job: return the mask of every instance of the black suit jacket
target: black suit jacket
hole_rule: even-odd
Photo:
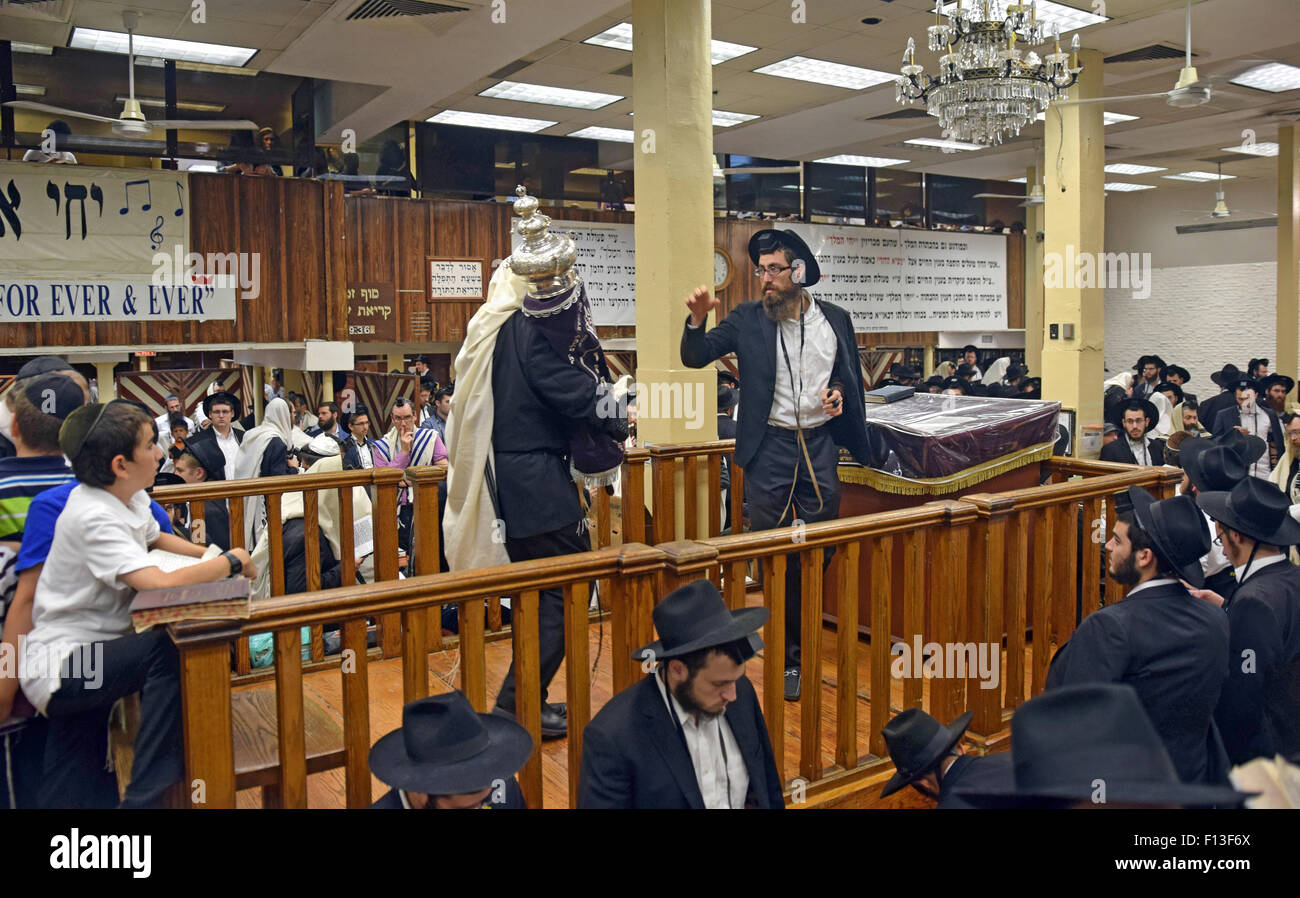
[[[958,787],[968,790],[985,790],[1000,791],[1014,786],[1014,778],[1011,753],[1007,751],[984,756],[960,755],[949,767],[943,776],[940,785],[940,795],[936,809],[971,809],[978,807],[953,792]]]
[[[676,728],[652,673],[622,692],[605,705],[584,729],[578,808],[616,808],[703,809],[704,803],[688,749]],[[746,805],[759,808],[784,808],[783,790],[764,721],[753,686],[743,676],[736,682],[737,700],[728,705],[724,715],[742,752],[749,777]]]
[[[1290,756],[1300,752],[1300,570],[1285,559],[1249,573],[1245,582],[1239,585],[1228,607],[1230,638],[1228,675],[1215,715],[1231,762],[1239,765],[1257,757]]]
[[[1212,430],[1215,424],[1215,419],[1220,411],[1236,405],[1234,391],[1222,390],[1202,402],[1198,405],[1198,418],[1202,427],[1208,430]]]
[[[1268,441],[1273,453],[1273,458],[1281,458],[1285,451],[1285,446],[1282,427],[1277,414],[1262,404],[1257,404],[1257,410],[1267,416],[1269,433]],[[1212,422],[1211,430],[1214,436],[1218,436],[1232,429],[1241,425],[1241,418],[1240,407],[1234,403],[1230,407],[1224,408],[1218,412]]]
[[[759,301],[739,303],[714,329],[690,328],[688,317],[681,344],[681,359],[687,367],[700,368],[733,351],[737,357],[738,377],[744,385],[744,397],[740,403],[735,462],[744,469],[757,452],[763,439],[776,384],[777,324],[768,317]],[[860,463],[869,466],[882,463],[887,453],[882,438],[866,425],[861,368],[851,317],[846,311],[828,302],[816,300],[836,336],[837,349],[830,382],[842,385],[843,413],[828,424],[836,444],[848,449]]]
[[[509,539],[523,538],[571,526],[584,516],[570,469],[570,444],[577,422],[586,422],[595,433],[603,432],[620,441],[626,437],[626,418],[597,415],[597,381],[570,364],[520,310],[507,319],[499,331],[493,356],[492,387],[495,399],[492,440],[494,453],[497,508]],[[620,420],[625,428],[619,436]]]
[[[526,802],[514,776],[505,779],[505,789],[504,802],[494,802],[489,794],[488,808],[493,809],[527,809]],[[397,789],[390,789],[387,793],[371,805],[369,809],[404,809],[400,796]]]
[[[1139,463],[1128,444],[1127,436],[1123,432],[1119,438],[1102,447],[1099,460],[1135,465]],[[1148,446],[1151,464],[1155,466],[1159,466],[1164,464],[1163,454],[1166,440],[1156,438],[1152,440]]]
[[[1191,596],[1178,582],[1146,588],[1087,616],[1066,644],[1059,649],[1049,667],[1046,688],[1101,682],[1132,684],[1184,782],[1220,781],[1222,745],[1213,724],[1213,714],[1227,675],[1229,635],[1227,615],[1210,603]]]

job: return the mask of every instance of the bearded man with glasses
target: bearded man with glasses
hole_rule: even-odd
[[[714,329],[704,330],[708,315],[720,302],[702,285],[685,300],[690,312],[682,337],[681,358],[686,366],[699,369],[734,351],[745,392],[737,425],[735,463],[744,470],[744,486],[753,531],[837,518],[839,508],[838,447],[847,448],[860,463],[870,466],[882,462],[886,453],[882,438],[866,426],[861,371],[851,316],[841,307],[815,300],[806,290],[820,280],[818,261],[804,241],[792,230],[755,232],[748,247],[761,288],[761,300],[738,303]],[[801,695],[801,566],[798,552],[786,556],[785,697],[792,702]],[[833,550],[827,550],[823,564],[828,564]]]

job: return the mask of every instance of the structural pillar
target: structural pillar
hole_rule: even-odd
[[[635,215],[638,426],[639,442],[664,444],[716,440],[716,374],[713,368],[686,369],[680,358],[681,333],[688,314],[684,299],[700,284],[712,286],[712,249],[714,245],[711,32],[711,6],[708,0],[632,0],[633,50],[634,144],[638,202]],[[707,512],[704,500],[698,504],[702,518]],[[675,503],[680,516],[684,502]]]
[[[106,403],[117,398],[115,382],[115,362],[98,362],[94,363],[95,368],[99,403]]]
[[[404,354],[399,351],[397,352],[389,352],[386,356],[386,374],[395,370],[402,373],[406,373],[406,367]]]
[[[264,416],[265,396],[263,367],[256,365],[251,368],[253,397],[245,410],[246,415],[250,407],[254,411],[256,423],[260,423]]]
[[[1025,360],[1031,376],[1042,376],[1042,354],[1045,336],[1044,317],[1044,290],[1043,245],[1038,236],[1043,230],[1044,206],[1026,206],[1025,211],[1024,295],[1025,309]],[[1039,176],[1041,160],[1037,160],[1039,164],[1026,171],[1026,196]]]
[[[1103,417],[1104,343],[1104,273],[1097,270],[1104,251],[1104,170],[1103,103],[1064,106],[1053,104],[1047,113],[1045,158],[1044,259],[1043,275],[1044,329],[1049,332],[1042,344],[1043,398],[1059,400],[1064,408],[1076,410],[1079,433],[1100,433]],[[1084,67],[1070,93],[1071,100],[1103,97],[1103,57],[1098,50],[1080,50],[1078,63]],[[1086,444],[1081,437],[1076,455],[1094,458],[1101,445]],[[1049,329],[1056,325],[1059,337],[1052,340]]]
[[[1274,371],[1290,373],[1300,370],[1300,267],[1300,154],[1300,148],[1297,144],[1297,125],[1293,123],[1279,127],[1277,226],[1276,356]]]

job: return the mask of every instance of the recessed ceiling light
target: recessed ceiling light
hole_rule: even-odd
[[[872,16],[861,19],[861,23],[867,25],[871,25],[873,26],[879,24],[883,20],[879,17]]]
[[[1245,145],[1221,148],[1225,151],[1257,156],[1270,157],[1274,157],[1278,155],[1279,151],[1279,145],[1274,142],[1258,142],[1251,145]]]
[[[227,105],[207,102],[180,100],[176,105],[178,110],[201,112],[220,113],[225,111]],[[137,95],[135,99],[144,107],[165,109],[165,102],[164,98],[141,96]],[[120,94],[114,97],[114,103],[123,103],[128,100],[128,95]]]
[[[628,51],[633,51],[633,25],[625,21],[583,41],[584,43]],[[757,47],[716,40],[711,40],[711,63],[715,65],[733,58],[755,51]]]
[[[895,80],[896,75],[871,69],[800,56],[794,56],[753,70],[754,72],[820,84],[858,90]]]
[[[1150,189],[1155,189],[1155,185],[1149,185],[1120,182],[1110,182],[1104,184],[1104,191],[1128,192],[1145,190]]]
[[[861,166],[878,168],[901,164],[906,164],[910,160],[881,157],[842,154],[833,156],[816,159],[818,163]]]
[[[1054,26],[1059,27],[1060,34],[1108,21],[1109,17],[1095,14],[1048,0],[1037,0],[1037,19],[1044,27],[1044,33],[1051,35]],[[945,6],[943,12],[947,15],[957,4],[953,3]]]
[[[903,142],[910,145],[970,151],[981,150],[987,148],[982,145],[952,140],[929,138],[915,138],[906,140]]]
[[[537,132],[558,123],[553,121],[452,110],[446,110],[428,118],[425,122],[511,131]]]
[[[174,60],[175,67],[179,70],[253,77],[259,75],[259,70],[249,67],[241,67],[180,60]],[[154,56],[136,55],[134,59],[136,67],[164,68],[167,60]]]
[[[1214,173],[1195,171],[1177,174],[1161,176],[1165,179],[1195,182],[1207,182],[1221,180],[1235,179],[1237,176],[1229,175],[1221,175]]]
[[[719,110],[712,110],[712,125],[720,127],[729,127],[746,122],[758,119],[759,115],[723,111]]]
[[[1018,183],[1023,184],[1027,183],[1027,177],[1020,177],[1018,178],[1009,179],[1009,183]]]
[[[1141,117],[1131,115],[1109,112],[1103,112],[1103,124],[1106,126],[1122,122],[1138,120]],[[1036,117],[1036,121],[1043,122],[1046,118],[1046,114],[1039,112]]]
[[[623,96],[574,89],[507,81],[503,81],[479,93],[479,96],[518,101],[592,110],[601,108],[623,99]]]
[[[1253,68],[1231,79],[1229,83],[1268,92],[1283,92],[1300,89],[1300,68],[1280,63],[1268,63]]]
[[[628,130],[591,126],[568,134],[567,136],[600,140],[631,143],[634,139],[634,130]]]
[[[10,46],[12,52],[33,54],[50,56],[53,52],[53,46],[17,41],[13,41]]]
[[[236,66],[243,66],[257,53],[256,49],[140,35],[136,34],[134,38],[134,52],[140,55],[160,57],[168,59]],[[128,35],[124,33],[74,27],[69,47],[126,54],[128,50]]]
[[[46,93],[46,87],[39,85],[34,85],[17,83],[14,85],[17,96],[45,97]]]
[[[1133,175],[1149,174],[1155,172],[1167,170],[1165,167],[1159,167],[1136,164],[1111,164],[1104,166],[1104,171],[1110,173]]]

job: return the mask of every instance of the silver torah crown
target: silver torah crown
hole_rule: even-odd
[[[507,259],[513,273],[529,281],[529,295],[541,299],[557,296],[573,288],[580,279],[574,267],[579,255],[573,237],[550,233],[551,217],[538,212],[539,202],[536,197],[528,196],[525,187],[517,186],[514,212],[518,219],[513,227],[523,240]]]

